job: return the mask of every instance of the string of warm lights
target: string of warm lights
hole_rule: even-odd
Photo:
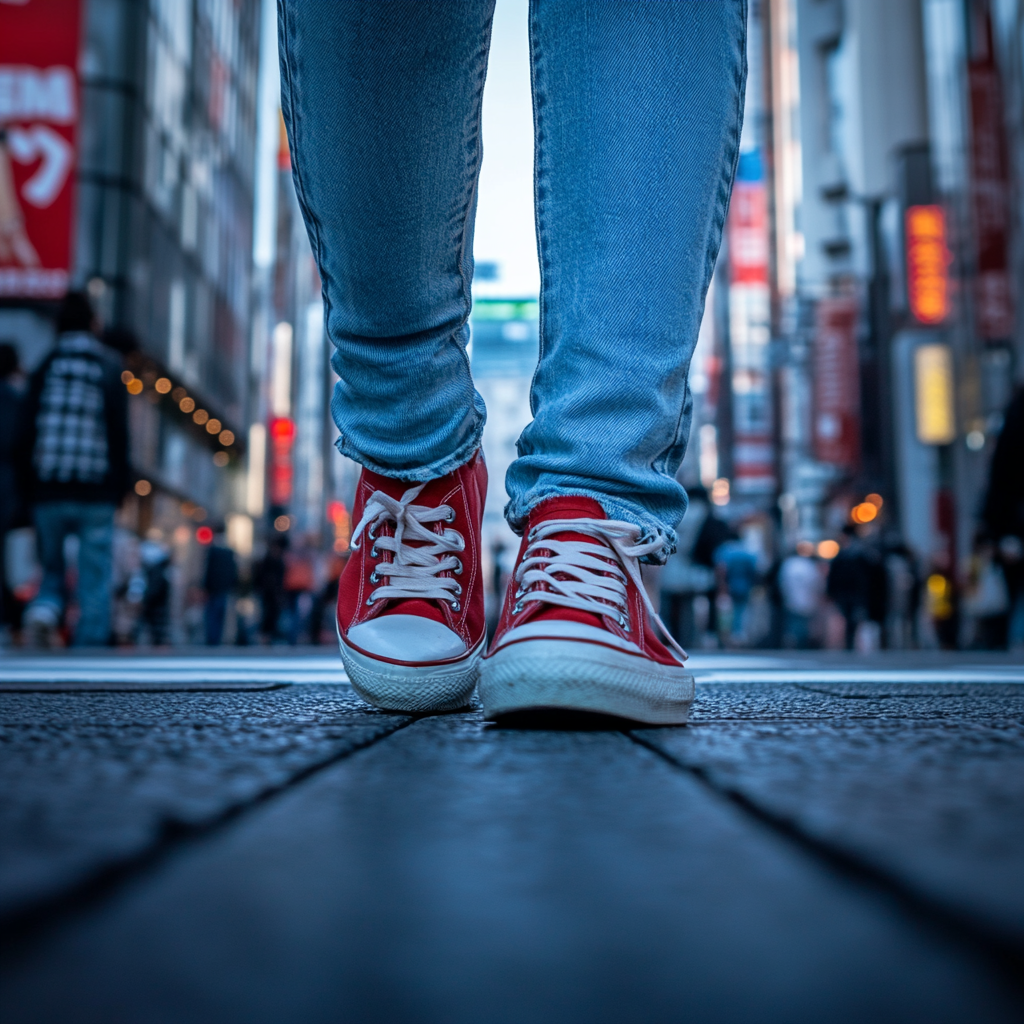
[[[152,382],[152,394],[159,396],[168,395],[183,415],[191,415],[192,420],[197,426],[204,427],[207,433],[215,437],[224,448],[229,448],[235,445],[237,435],[229,428],[225,427],[219,419],[210,416],[207,410],[198,408],[195,401],[181,385],[174,387],[170,379],[166,377],[157,377]],[[120,376],[130,396],[141,396],[146,388],[146,380],[135,375],[133,371],[126,369]],[[226,466],[231,459],[227,451],[219,451],[214,454],[213,461],[219,467]]]

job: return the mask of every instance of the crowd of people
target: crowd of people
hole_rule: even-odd
[[[166,536],[154,527],[141,539],[116,526],[116,511],[131,485],[126,390],[121,384],[122,357],[133,341],[122,332],[101,332],[86,295],[72,292],[65,298],[58,316],[57,346],[31,375],[22,374],[14,346],[0,343],[0,633],[32,646],[129,644],[334,643],[333,610],[345,555],[321,550],[315,539],[274,532],[255,557],[241,560],[228,542],[223,521],[195,533],[204,549],[197,572],[179,565]],[[841,648],[864,651],[921,647],[1024,648],[1024,474],[1020,470],[1020,451],[1024,450],[1024,392],[1020,392],[1010,407],[992,459],[991,482],[968,569],[954,585],[952,567],[923,562],[879,522],[843,525],[836,541],[799,540],[790,550],[778,551],[779,529],[762,514],[727,522],[701,488],[691,489],[689,510],[679,529],[679,548],[657,575],[661,615],[677,640],[686,647]],[[39,573],[27,592],[14,592],[4,560],[12,530],[34,526]],[[502,552],[496,550],[489,606],[500,606],[506,574]],[[68,541],[77,551],[72,566],[67,563]]]
[[[995,541],[989,528],[979,531],[966,575],[958,588],[943,567],[916,557],[897,535],[876,523],[843,525],[835,542],[802,540],[773,556],[764,539],[779,532],[766,529],[763,515],[732,525],[718,517],[704,490],[694,490],[688,521],[680,532],[681,546],[660,573],[661,615],[681,643],[694,648],[760,648],[876,650],[921,648],[1024,649],[1024,549],[1015,533],[1005,532]]]

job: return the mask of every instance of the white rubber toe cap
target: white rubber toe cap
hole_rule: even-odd
[[[429,662],[458,657],[466,653],[467,647],[460,637],[444,624],[418,616],[398,614],[383,615],[353,627],[348,631],[347,639],[352,644],[371,655],[407,662]]]

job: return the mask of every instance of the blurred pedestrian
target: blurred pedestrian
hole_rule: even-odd
[[[268,540],[266,552],[254,568],[254,586],[260,600],[261,608],[260,632],[264,642],[272,643],[280,639],[280,626],[285,603],[284,579],[285,575],[285,554],[288,545],[287,536],[277,533]]]
[[[148,631],[150,644],[162,647],[170,642],[170,599],[171,595],[170,566],[170,554],[164,544],[155,539],[145,539],[140,546],[140,556],[143,587],[140,605],[139,626]]]
[[[6,568],[6,542],[8,533],[19,525],[26,515],[24,495],[17,471],[16,450],[24,412],[24,397],[20,382],[20,369],[17,349],[11,343],[0,343],[0,635],[5,635],[8,627],[13,594],[9,591]]]
[[[818,562],[813,556],[813,543],[801,540],[793,552],[784,559],[779,569],[777,582],[783,610],[783,645],[788,648],[806,649],[812,646],[812,628],[815,617],[820,609],[825,589],[824,579]]]
[[[40,591],[24,615],[34,642],[49,645],[61,621],[68,599],[66,588],[65,541],[70,535],[79,538],[77,599],[81,613],[74,634],[75,645],[107,645],[111,631],[111,578],[115,512],[129,485],[127,394],[120,380],[121,364],[118,355],[97,339],[98,324],[87,295],[80,292],[68,292],[57,315],[57,346],[31,377],[20,453],[29,487],[43,578]]]
[[[858,631],[874,633],[862,629],[870,623],[877,623],[884,617],[886,581],[880,559],[858,535],[855,526],[848,524],[842,531],[839,552],[831,562],[827,582],[827,593],[845,619],[845,649],[852,650],[858,646]],[[877,639],[869,640],[862,637],[859,646],[871,648],[878,647]]]
[[[741,644],[747,641],[747,614],[751,593],[757,578],[757,556],[749,550],[741,540],[733,539],[725,542],[719,546],[715,553],[715,562],[723,579],[725,590],[731,602],[732,614],[730,637],[733,642]]]
[[[996,560],[1002,569],[1008,593],[1009,614],[1007,632],[1007,644],[1011,649],[1024,647],[1024,453],[1024,389],[1020,387],[1007,408],[1002,429],[996,443],[991,462],[989,484],[982,516],[989,535],[996,546]]]
[[[699,644],[697,617],[695,613],[695,601],[698,597],[714,595],[715,577],[713,567],[695,562],[694,552],[710,513],[710,507],[705,490],[701,487],[689,488],[690,503],[685,517],[678,527],[678,544],[676,552],[669,557],[660,575],[660,613],[670,632],[683,647]]]
[[[707,510],[692,550],[691,559],[694,565],[704,567],[710,570],[710,575],[705,578],[709,585],[708,589],[695,597],[694,603],[695,615],[695,629],[703,628],[707,636],[716,640],[720,633],[718,618],[717,585],[715,554],[719,547],[727,541],[737,539],[737,534],[730,525],[716,515],[712,506],[706,502],[707,492],[702,488]],[[698,626],[696,610],[699,597],[706,600],[707,613],[706,620]]]
[[[884,570],[888,589],[885,619],[885,640],[887,648],[900,650],[913,648],[916,640],[916,624],[920,601],[920,580],[914,555],[898,534],[892,534],[886,541],[883,556]]]
[[[333,614],[337,601],[338,589],[340,576],[347,562],[347,554],[343,556],[332,552],[327,561],[325,581],[315,594],[309,618],[309,635],[311,644],[320,644],[326,642],[334,642],[335,638],[334,633]]]
[[[205,641],[208,646],[219,646],[223,639],[226,615],[230,598],[237,586],[239,577],[237,561],[234,552],[227,546],[224,525],[217,523],[212,541],[208,547],[203,586],[206,600],[204,613]]]
[[[313,602],[313,594],[316,588],[316,572],[314,562],[314,546],[311,538],[303,537],[295,549],[286,553],[284,582],[286,623],[285,634],[288,643],[294,646],[308,625]]]

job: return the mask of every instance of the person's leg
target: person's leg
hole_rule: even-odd
[[[205,611],[205,638],[207,646],[218,646],[222,643],[226,615],[228,594],[224,592],[213,592],[208,595]]]
[[[109,643],[111,630],[111,584],[115,509],[113,505],[100,503],[82,503],[77,505],[75,515],[79,540],[78,575],[78,597],[81,615],[75,630],[74,641],[75,646],[100,646]]]
[[[279,6],[282,106],[292,152],[296,189],[323,283],[327,332],[335,348],[332,364],[338,376],[331,410],[340,432],[339,450],[370,470],[407,481],[431,481],[468,462],[479,447],[485,415],[483,403],[473,386],[466,349],[471,298],[473,221],[481,153],[480,115],[494,0],[367,3],[356,0],[281,0]]]
[[[686,655],[655,614],[640,573],[640,559],[662,563],[676,545],[674,528],[686,509],[686,493],[674,477],[686,446],[691,406],[686,379],[717,254],[738,154],[745,78],[745,3],[623,0],[584,4],[562,0],[531,0],[531,50],[536,138],[535,192],[541,276],[541,353],[530,398],[534,418],[519,440],[519,457],[507,471],[508,520],[524,536],[501,618],[481,671],[480,694],[487,718],[539,707],[594,711],[654,723],[685,723],[694,694],[694,681],[683,665]]]
[[[494,0],[363,2],[356,0],[280,0],[279,13],[283,108],[292,151],[296,190],[321,275],[337,382],[331,410],[341,433],[338,449],[363,466],[353,509],[352,554],[338,587],[338,632],[342,657],[355,690],[368,701],[392,710],[427,711],[465,706],[474,688],[486,633],[479,544],[487,473],[479,451],[486,412],[471,378],[466,348],[471,297],[473,224],[481,152],[480,113]]]
[[[515,528],[522,528],[531,509],[553,495],[584,495],[597,500],[610,518],[626,520],[674,545],[674,528],[686,509],[685,492],[674,476],[686,446],[692,404],[685,380],[719,246],[738,154],[745,80],[745,2],[609,0],[582,6],[572,0],[531,0],[530,28],[536,138],[535,191],[541,271],[541,355],[531,395],[534,418],[519,440],[519,458],[507,472],[508,518]]]
[[[65,541],[70,531],[68,520],[68,508],[66,502],[47,502],[36,505],[33,511],[33,522],[35,530],[37,553],[43,572],[40,588],[30,607],[32,614],[47,612],[56,624],[63,612],[66,600],[66,566],[64,554]]]

